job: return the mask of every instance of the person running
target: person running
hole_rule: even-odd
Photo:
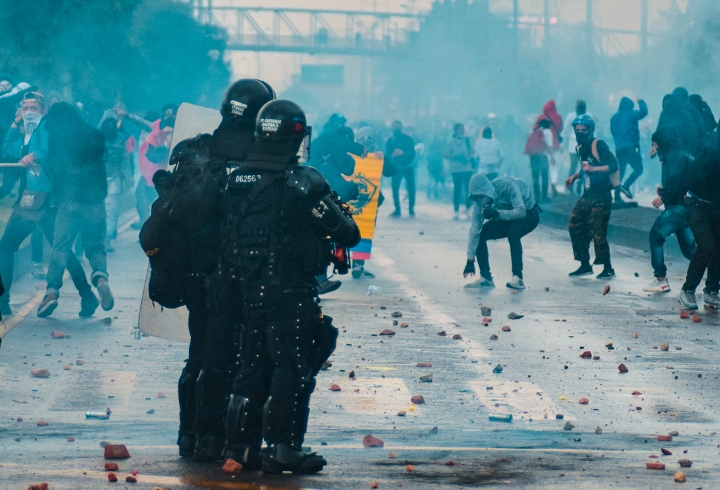
[[[568,275],[572,277],[583,276],[593,274],[593,268],[590,262],[589,244],[593,240],[595,249],[595,264],[602,264],[605,268],[596,278],[601,279],[608,279],[616,276],[611,264],[609,245],[607,241],[607,233],[611,212],[613,180],[619,169],[617,161],[605,142],[594,137],[595,123],[587,114],[574,119],[573,124],[578,144],[577,151],[581,161],[581,170],[568,178],[565,183],[566,188],[570,189],[575,181],[581,178],[584,180],[584,191],[573,209],[568,226],[575,260],[581,263],[580,267]]]
[[[662,166],[662,187],[658,188],[658,197],[652,203],[654,207],[659,208],[664,205],[665,209],[656,219],[649,236],[651,259],[655,280],[643,290],[647,292],[669,292],[671,288],[668,282],[663,246],[667,237],[675,233],[682,253],[687,259],[691,260],[697,248],[693,234],[689,227],[685,212],[684,198],[688,188],[688,184],[693,158],[690,154],[682,149],[682,142],[676,129],[672,126],[663,126],[652,135],[653,151],[658,156]]]
[[[470,197],[475,203],[473,210],[467,253],[467,261],[462,277],[475,275],[475,255],[480,269],[480,279],[465,286],[465,288],[494,287],[490,268],[487,241],[507,238],[510,248],[512,267],[512,280],[505,285],[511,289],[521,290],[526,288],[523,279],[523,267],[521,239],[535,229],[539,222],[539,207],[536,203],[531,189],[523,180],[511,177],[503,177],[491,181],[484,174],[476,174],[470,179],[469,191]]]
[[[640,142],[639,121],[646,117],[648,113],[648,107],[643,99],[637,99],[639,110],[634,110],[635,104],[629,97],[624,97],[620,100],[618,111],[612,117],[610,121],[611,131],[615,144],[615,149],[620,170],[620,178],[624,179],[626,168],[630,165],[632,173],[623,184],[615,189],[615,202],[623,202],[620,196],[621,192],[631,199],[633,198],[630,188],[643,173],[642,155],[640,151]]]

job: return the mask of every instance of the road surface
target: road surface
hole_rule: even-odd
[[[471,487],[562,488],[671,488],[680,458],[692,460],[692,468],[685,468],[688,488],[720,488],[720,458],[717,331],[719,320],[715,311],[699,310],[700,324],[680,318],[677,296],[687,262],[675,251],[668,267],[673,293],[655,296],[641,291],[652,278],[648,252],[611,246],[617,278],[607,282],[590,277],[569,279],[566,274],[575,268],[567,232],[542,225],[524,240],[526,291],[517,293],[503,287],[510,278],[508,243],[494,242],[490,248],[496,290],[468,290],[462,288],[468,221],[452,221],[449,205],[420,202],[416,218],[388,219],[389,209],[382,208],[372,258],[366,265],[378,277],[353,281],[348,275],[339,291],[323,297],[322,306],[342,329],[330,369],[319,374],[306,443],[330,460],[324,472],[313,476],[267,476],[257,472],[226,476],[217,464],[200,464],[179,459],[175,445],[178,414],[176,384],[188,346],[138,334],[136,323],[146,263],[133,230],[123,232],[108,259],[116,310],[87,319],[78,318],[79,298],[69,282],[62,290],[61,304],[50,319],[37,319],[34,308],[42,295],[39,282],[24,276],[13,286],[14,328],[3,340],[0,364],[0,489],[25,489],[31,482],[49,481],[51,489],[139,488],[364,489],[377,481],[379,488],[433,489]],[[101,441],[126,444],[133,458],[120,461],[120,478],[138,470],[138,483],[107,483]],[[110,420],[85,420],[85,410],[112,409]],[[384,441],[384,447],[363,448],[363,439],[368,433]],[[47,380],[30,377],[31,368],[49,368]],[[490,414],[513,415],[512,422],[490,422]],[[492,307],[491,322],[484,325],[480,306]],[[646,462],[665,462],[666,470],[647,470]],[[52,339],[53,330],[71,335],[66,339]],[[410,403],[414,395],[423,395],[425,404]],[[669,443],[657,438],[678,431]],[[510,312],[524,315],[523,319],[508,320]],[[367,296],[370,284],[383,289]],[[630,370],[622,375],[617,368],[622,362]],[[580,358],[588,350],[597,360]],[[339,384],[341,391],[329,391],[331,383]],[[396,335],[379,335],[388,328]],[[432,373],[432,382],[419,381]]]

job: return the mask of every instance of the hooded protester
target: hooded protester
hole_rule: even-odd
[[[72,246],[79,233],[92,270],[91,281],[98,291],[102,308],[107,312],[114,307],[114,299],[108,283],[106,252],[104,242],[106,231],[106,218],[104,201],[107,196],[107,176],[103,160],[105,139],[101,131],[86,123],[76,108],[64,101],[51,106],[44,123],[48,136],[47,150],[40,153],[30,153],[20,161],[27,165],[46,165],[52,176],[53,197],[58,207],[55,230],[55,236],[49,265],[46,295],[38,307],[38,316],[43,317],[49,316],[57,306],[64,271],[72,253]]]
[[[640,140],[639,121],[646,117],[648,113],[648,107],[643,99],[638,99],[639,110],[634,110],[635,104],[629,97],[621,97],[618,110],[612,117],[610,121],[611,132],[614,138],[617,160],[620,167],[620,180],[624,178],[628,164],[632,169],[632,173],[622,185],[615,189],[615,202],[622,202],[620,191],[632,200],[633,196],[629,189],[643,173],[642,155],[640,151]]]
[[[49,169],[50,161],[48,157],[49,135],[46,129],[46,111],[43,94],[35,92],[27,92],[24,97],[20,112],[20,117],[13,122],[6,136],[3,147],[3,155],[6,160],[27,162],[19,175],[18,197],[0,242],[0,275],[4,278],[5,294],[0,297],[0,311],[3,316],[10,316],[12,312],[10,305],[10,290],[12,283],[15,254],[24,240],[37,228],[41,229],[51,245],[54,244],[57,209],[53,202],[52,193],[53,187]],[[82,299],[81,304],[80,317],[90,317],[100,304],[92,291],[82,266],[74,254],[70,254],[63,266],[64,272],[65,264]],[[15,182],[4,182],[0,198],[8,195]]]
[[[393,136],[386,141],[385,158],[390,159],[395,166],[397,170],[392,179],[393,198],[395,210],[390,217],[401,217],[400,189],[403,179],[405,179],[409,204],[409,215],[414,218],[414,209],[416,194],[415,167],[415,142],[413,138],[403,132],[403,124],[399,121],[393,121],[392,126]]]
[[[506,284],[507,288],[520,290],[525,289],[523,278],[523,264],[521,239],[535,229],[539,222],[539,207],[536,203],[531,189],[523,180],[511,177],[503,177],[490,181],[484,174],[476,174],[470,179],[469,194],[474,203],[467,253],[467,261],[462,277],[475,275],[475,257],[477,257],[481,277],[473,283],[467,284],[464,288],[495,288],[490,269],[487,241],[507,238],[510,248],[512,267],[512,280]]]
[[[575,260],[581,263],[580,267],[569,274],[570,278],[593,274],[593,269],[590,263],[589,244],[593,240],[595,249],[595,264],[602,264],[605,268],[596,278],[601,279],[608,279],[616,276],[611,264],[609,245],[607,241],[607,231],[611,213],[613,181],[612,175],[619,171],[618,163],[605,142],[594,137],[595,123],[587,114],[574,119],[573,124],[578,144],[577,151],[581,161],[581,171],[568,178],[565,183],[566,188],[570,189],[573,183],[579,179],[584,179],[584,192],[573,209],[568,226]]]
[[[0,140],[3,140],[7,131],[16,115],[17,109],[23,100],[25,94],[37,90],[37,86],[31,86],[25,82],[20,82],[16,84],[13,77],[8,74],[0,74]]]
[[[564,127],[562,134],[563,138],[563,144],[565,145],[570,157],[570,166],[568,176],[572,175],[576,172],[579,162],[579,157],[576,152],[577,142],[572,124],[576,117],[586,114],[593,118],[592,114],[587,111],[587,103],[583,100],[577,100],[575,110],[566,116]],[[576,193],[580,195],[582,188],[578,183]]]
[[[530,162],[534,193],[534,196],[537,201],[547,201],[548,195],[549,165],[553,158],[553,137],[551,129],[552,122],[548,118],[544,118],[537,122],[536,127],[529,136],[525,146],[524,153],[530,156]]]
[[[657,128],[671,125],[675,127],[682,141],[683,149],[689,152],[692,156],[697,156],[702,144],[699,130],[692,115],[682,109],[680,104],[675,96],[671,94],[664,95],[662,106],[662,111],[659,118]]]
[[[663,246],[667,237],[674,233],[677,238],[682,254],[691,261],[697,247],[686,217],[684,201],[692,168],[693,157],[687,152],[682,149],[682,143],[675,127],[667,126],[658,129],[652,136],[653,148],[662,165],[662,186],[657,191],[659,197],[654,200],[652,204],[657,208],[664,205],[665,209],[656,219],[649,235],[651,260],[654,271],[655,280],[643,290],[647,292],[670,292],[670,287],[667,278],[667,269],[665,265]]]
[[[695,291],[707,269],[707,275],[704,291],[704,301],[707,306],[716,308],[720,307],[720,298],[718,294],[720,286],[720,137],[716,134],[708,138],[700,153],[692,164],[689,176],[688,195],[685,199],[686,215],[697,245],[697,249],[690,262],[680,296],[680,303],[686,310],[697,310]]]
[[[706,135],[715,131],[717,127],[717,122],[710,106],[699,94],[693,94],[689,96],[690,105],[699,112],[702,118]]]
[[[560,149],[561,147],[562,138],[561,134],[563,130],[563,122],[562,117],[558,112],[554,100],[549,100],[543,107],[542,114],[538,116],[532,130],[536,130],[540,126],[540,122],[544,119],[550,120],[550,125],[549,129],[551,130],[553,137],[553,149]]]
[[[705,128],[706,124],[700,111],[692,106],[688,90],[683,87],[678,87],[673,90],[672,94],[680,109],[684,112],[690,115],[693,121],[700,141],[699,146],[702,147],[704,138],[707,132]]]

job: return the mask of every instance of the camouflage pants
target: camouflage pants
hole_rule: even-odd
[[[610,252],[607,237],[608,224],[610,219],[612,199],[610,191],[592,196],[582,196],[577,202],[572,212],[568,227],[573,249],[574,259],[581,262],[589,262],[590,258],[589,248],[590,242],[594,241],[595,255],[595,264],[610,265]]]

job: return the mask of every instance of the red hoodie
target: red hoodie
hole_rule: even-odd
[[[563,129],[563,124],[562,117],[558,112],[554,100],[549,100],[543,107],[543,112],[537,119],[533,128],[533,130],[537,129],[540,121],[543,119],[549,119],[551,123],[550,129],[553,135],[553,146],[556,150],[560,148],[559,136]]]

